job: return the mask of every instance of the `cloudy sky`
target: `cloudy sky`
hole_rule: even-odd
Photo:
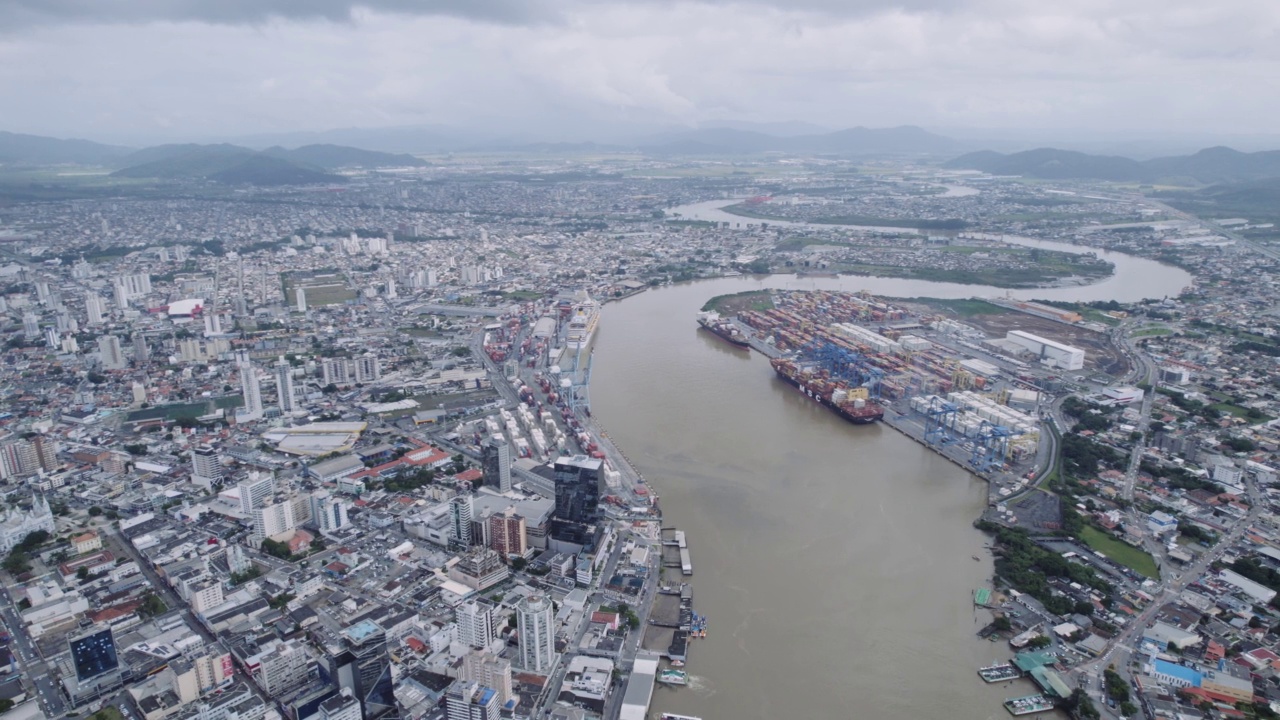
[[[339,0],[0,0],[0,130],[112,140],[194,138],[299,130],[431,124],[528,131],[560,140],[599,128],[705,124],[727,119],[761,122],[798,120],[833,127],[915,124],[933,128],[1012,128],[1239,134],[1273,133],[1280,113],[1280,2],[1261,0],[681,0],[376,0],[355,4]]]

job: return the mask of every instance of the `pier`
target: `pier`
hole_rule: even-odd
[[[1008,699],[1004,701],[1003,706],[1012,716],[1020,716],[1049,711],[1054,708],[1054,704],[1042,695],[1035,695]]]

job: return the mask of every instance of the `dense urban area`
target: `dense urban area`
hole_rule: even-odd
[[[664,525],[658,494],[598,424],[589,401],[593,343],[608,304],[673,283],[742,276],[872,276],[983,286],[971,299],[887,298],[864,292],[775,288],[709,298],[699,321],[725,342],[767,355],[778,377],[855,424],[881,421],[989,481],[989,504],[977,522],[996,561],[990,588],[960,588],[989,620],[981,636],[1012,647],[1009,663],[979,669],[975,681],[1024,683],[1004,704],[1014,716],[1059,710],[1080,718],[1256,718],[1280,713],[1280,373],[1279,262],[1270,218],[1203,216],[1145,186],[1016,177],[919,163],[778,157],[704,161],[622,154],[589,159],[457,154],[381,169],[343,167],[311,184],[242,185],[193,179],[83,186],[42,180],[0,205],[0,492],[1,496],[0,711],[102,720],[646,719],[657,686],[686,686],[701,642],[714,642],[691,587],[699,528]],[[1135,303],[1027,301],[989,291],[1083,287],[1113,276],[1122,252],[1189,272],[1189,286]]]

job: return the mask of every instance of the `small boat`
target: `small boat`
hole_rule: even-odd
[[[687,673],[679,670],[662,670],[656,679],[659,683],[682,686],[687,685],[688,681]]]
[[[672,659],[670,663],[672,667],[680,668],[685,666],[685,661],[677,659]]]
[[[980,561],[980,557],[976,555],[972,556],[971,556],[974,561]]]

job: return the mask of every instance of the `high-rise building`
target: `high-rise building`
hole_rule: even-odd
[[[255,656],[257,667],[253,674],[254,680],[265,693],[273,697],[278,697],[305,684],[310,679],[312,663],[304,645],[294,640],[277,642],[267,651]]]
[[[137,273],[118,276],[113,283],[117,291],[117,299],[122,292],[126,302],[122,304],[118,302],[123,307],[127,305],[127,301],[149,295],[152,291],[151,281],[149,275],[144,273]]]
[[[104,322],[105,304],[101,297],[95,292],[88,292],[85,299],[88,324],[93,325],[99,325]]]
[[[340,688],[348,689],[361,703],[366,720],[396,715],[396,709],[385,630],[371,619],[364,619],[345,629],[342,634],[347,648],[330,660],[330,675]]]
[[[242,412],[237,412],[237,422],[260,419],[263,415],[263,406],[261,396],[260,382],[257,376],[256,371],[247,353],[241,351],[237,356],[237,364],[239,371],[243,400]]]
[[[254,509],[252,513],[254,534],[259,539],[270,538],[290,531],[296,528],[292,504],[287,501],[275,504],[270,504]]]
[[[322,379],[325,386],[332,384],[338,386],[344,386],[352,384],[352,368],[350,360],[346,358],[325,358],[322,362]]]
[[[452,525],[452,538],[455,545],[463,548],[470,547],[472,538],[473,498],[465,494],[454,497],[450,502],[450,514]]]
[[[505,704],[513,695],[511,661],[488,652],[473,651],[464,656],[461,680],[474,682],[497,691],[499,706]]]
[[[311,495],[312,522],[323,533],[328,534],[349,526],[348,503],[344,500],[334,496],[327,490],[319,490]]]
[[[35,286],[37,297],[37,302],[42,305],[46,305],[50,303],[52,296],[49,283],[46,281],[36,281]]]
[[[29,340],[33,340],[41,336],[39,320],[38,316],[30,311],[23,314],[23,331],[25,339]]]
[[[362,711],[360,703],[350,691],[345,690],[322,702],[319,706],[319,720],[362,720]]]
[[[251,472],[245,480],[240,481],[237,485],[240,501],[241,512],[247,515],[256,509],[264,506],[275,490],[274,477],[270,474]]]
[[[494,627],[493,606],[483,601],[469,601],[461,604],[455,608],[455,621],[457,625],[459,641],[472,648],[483,649],[487,647],[494,637]]]
[[[553,622],[554,617],[552,603],[544,594],[534,594],[522,598],[516,605],[521,664],[524,669],[537,673],[547,673],[554,666],[555,660],[554,629]]]
[[[102,366],[108,370],[122,370],[128,366],[119,339],[113,335],[106,335],[98,339],[99,350]]]
[[[224,475],[224,469],[219,455],[213,447],[207,444],[203,444],[194,448],[192,452],[193,475],[192,480],[195,484],[200,485],[208,489],[223,479]]]
[[[482,686],[475,682],[459,681],[450,686],[446,695],[446,720],[498,720],[500,709],[497,690]]]
[[[509,562],[512,557],[522,557],[527,553],[526,526],[525,518],[515,512],[514,508],[507,508],[504,512],[491,515],[488,520],[489,536],[489,547],[502,556],[504,560]]]
[[[295,401],[293,379],[293,369],[291,365],[282,355],[275,368],[279,406],[284,413],[291,413],[295,408]]]
[[[494,434],[484,446],[482,452],[482,460],[483,480],[485,485],[493,488],[502,494],[511,491],[511,461],[510,448],[504,437]]]
[[[149,348],[145,336],[140,333],[134,333],[132,340],[135,366],[141,367],[147,364],[150,358]]]
[[[79,684],[83,685],[90,680],[114,671],[118,669],[119,663],[112,630],[110,627],[95,626],[87,631],[78,633],[68,639],[73,664]]]
[[[554,462],[555,505],[551,527],[551,537],[555,540],[581,545],[590,545],[590,527],[597,523],[603,460],[584,456],[576,456],[571,458],[560,458]]]
[[[355,359],[355,370],[356,382],[365,383],[375,382],[381,378],[381,370],[379,358],[371,353],[367,353],[360,356]]]

